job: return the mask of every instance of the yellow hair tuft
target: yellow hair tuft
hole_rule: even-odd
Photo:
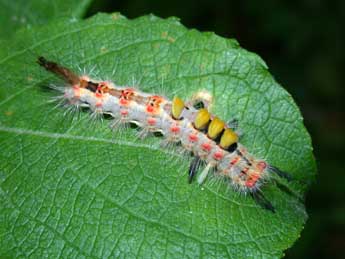
[[[221,138],[219,146],[220,145],[223,149],[227,149],[230,146],[238,141],[238,135],[231,129],[229,128],[225,130]]]
[[[172,110],[171,110],[173,118],[175,119],[179,119],[182,112],[184,108],[184,104],[183,100],[176,96],[173,98],[172,105]]]
[[[194,121],[194,125],[196,129],[203,129],[208,123],[210,119],[210,115],[207,109],[200,109],[198,112]]]
[[[215,117],[210,124],[208,130],[208,135],[211,139],[215,139],[223,130],[225,125],[225,123],[217,117]]]

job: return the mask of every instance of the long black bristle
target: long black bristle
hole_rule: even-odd
[[[200,157],[196,156],[195,156],[190,165],[189,171],[188,174],[188,182],[191,183],[193,179],[201,164],[201,160]]]
[[[287,181],[291,181],[293,179],[291,175],[288,173],[281,170],[274,166],[269,165],[268,169],[272,172],[276,173],[276,174],[282,178],[286,179]]]
[[[250,193],[252,198],[253,198],[255,202],[263,208],[272,212],[273,213],[275,213],[275,209],[269,200],[266,199],[262,192],[258,191],[252,193]]]

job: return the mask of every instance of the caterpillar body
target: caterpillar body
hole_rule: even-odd
[[[238,142],[239,136],[235,129],[234,123],[226,123],[208,111],[209,97],[202,93],[197,95],[192,101],[185,102],[177,96],[170,100],[163,96],[143,92],[133,87],[120,87],[109,81],[98,81],[83,75],[78,75],[71,70],[56,63],[48,60],[43,57],[39,57],[37,63],[49,71],[61,77],[69,85],[63,88],[63,97],[68,103],[77,107],[87,107],[95,113],[110,115],[114,120],[114,125],[133,123],[142,128],[144,133],[158,132],[163,135],[167,143],[181,144],[183,148],[194,156],[188,171],[188,178],[191,183],[199,169],[204,166],[198,178],[198,183],[202,184],[210,172],[225,178],[233,189],[240,192],[249,193],[254,200],[262,207],[273,212],[275,208],[265,197],[260,189],[263,184],[268,181],[272,173],[291,181],[291,175],[269,164],[265,160],[256,158],[247,151],[245,147]]]

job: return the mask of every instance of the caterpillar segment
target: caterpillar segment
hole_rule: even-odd
[[[47,60],[43,57],[39,57],[37,63],[41,66],[65,80],[71,86],[64,89],[64,97],[66,101],[74,105],[89,107],[92,111],[110,115],[116,121],[120,123],[133,123],[142,128],[144,132],[159,132],[165,137],[165,141],[173,143],[180,143],[185,149],[193,154],[194,158],[191,163],[188,172],[188,182],[191,183],[200,168],[204,166],[199,175],[197,182],[202,185],[210,172],[226,178],[233,189],[244,193],[249,193],[256,203],[268,210],[274,212],[274,207],[264,196],[260,189],[261,185],[268,179],[270,174],[274,173],[280,177],[291,180],[291,176],[275,167],[267,164],[264,160],[255,158],[239,142],[239,135],[233,128],[237,128],[237,121],[226,123],[216,116],[212,115],[207,108],[211,102],[211,96],[203,92],[196,94],[190,102],[185,102],[180,98],[176,96],[171,101],[163,96],[141,92],[135,88],[118,86],[110,82],[97,81],[84,76],[79,76],[70,70],[55,63]]]

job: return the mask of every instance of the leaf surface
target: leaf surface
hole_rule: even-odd
[[[62,85],[61,81],[35,64],[37,56],[42,55],[75,70],[85,70],[95,78],[114,81],[120,85],[131,85],[135,80],[143,91],[166,94],[170,99],[176,94],[187,100],[197,90],[206,89],[214,95],[212,111],[223,119],[238,118],[244,135],[241,140],[250,152],[291,173],[295,179],[292,183],[281,182],[301,196],[316,172],[312,153],[311,140],[304,126],[300,112],[291,97],[270,75],[264,62],[256,55],[241,48],[235,40],[225,39],[214,34],[188,30],[175,18],[162,20],[152,15],[131,20],[115,14],[96,16],[84,21],[63,20],[17,33],[11,48],[4,42],[0,48],[0,164],[0,256],[31,258],[108,258],[280,258],[299,236],[307,217],[304,205],[294,196],[283,191],[274,184],[263,186],[264,195],[277,207],[275,214],[262,209],[251,200],[228,189],[225,183],[212,184],[209,180],[204,187],[187,183],[187,172],[189,159],[159,146],[159,139],[154,137],[138,141],[135,129],[129,129],[115,135],[109,129],[109,120],[91,121],[88,112],[83,112],[78,116],[69,116],[63,108],[54,108],[54,104],[46,102],[57,94],[44,88],[50,83]]]
[[[81,17],[92,0],[55,0],[51,1],[33,0],[0,0],[0,39],[6,39],[17,30],[24,27],[29,27],[38,24],[44,24],[53,19],[59,17]]]

